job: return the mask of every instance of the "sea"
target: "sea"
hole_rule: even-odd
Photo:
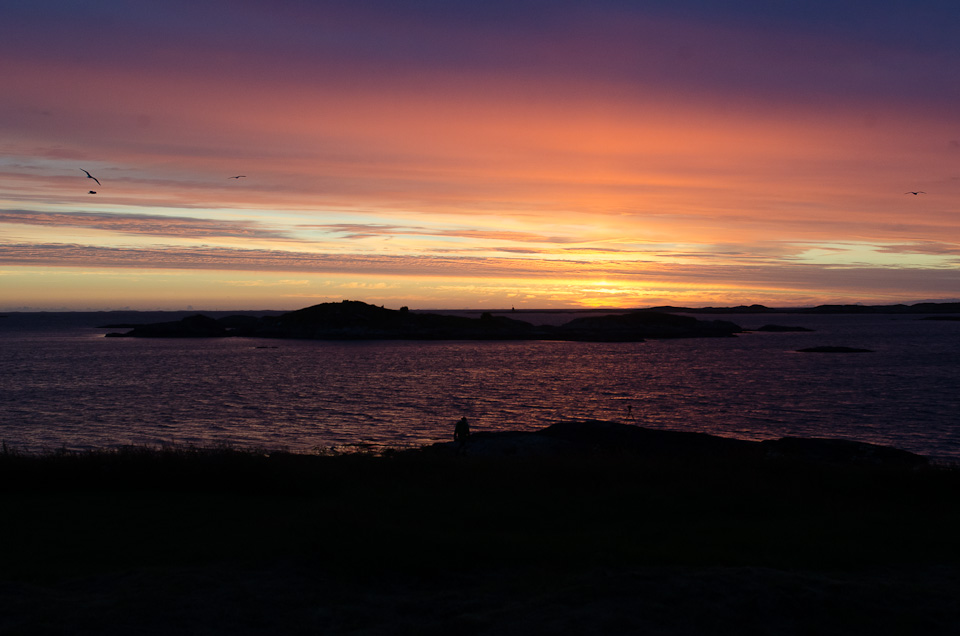
[[[105,334],[128,329],[108,326],[175,320],[194,312],[13,312],[0,317],[0,439],[7,448],[30,453],[138,447],[227,447],[258,451],[321,452],[414,447],[451,440],[455,421],[466,416],[473,431],[532,431],[560,421],[598,419],[676,431],[694,431],[741,439],[760,440],[792,436],[838,438],[888,445],[951,462],[960,461],[960,322],[904,315],[729,314],[696,318],[729,320],[750,331],[769,324],[806,327],[812,332],[749,332],[728,338],[650,340],[636,344],[549,341],[372,341],[346,342],[238,338],[212,339],[107,338]],[[538,324],[558,324],[586,314],[541,313],[512,316]],[[863,353],[799,353],[798,348],[836,346],[871,349]],[[240,312],[203,312],[214,317]]]

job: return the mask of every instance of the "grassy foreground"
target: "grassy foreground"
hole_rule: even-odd
[[[960,624],[956,600],[960,591],[960,470],[939,468],[901,469],[763,460],[741,462],[607,456],[582,458],[474,458],[427,451],[316,456],[213,450],[130,450],[30,457],[9,452],[0,456],[0,537],[7,552],[0,562],[0,581],[5,587],[0,633],[60,633],[68,620],[73,633],[111,633],[103,616],[136,624],[150,614],[159,632],[196,626],[200,633],[250,633],[279,625],[288,633],[449,633],[547,633],[552,620],[573,612],[585,622],[579,633],[633,633],[645,625],[662,633],[727,633],[712,629],[729,624],[732,633],[770,633],[761,626],[805,625],[824,633],[850,633],[849,626],[874,624],[871,633],[949,632]],[[90,610],[90,598],[103,604],[99,612]],[[702,613],[726,615],[726,624]],[[42,609],[61,608],[60,619]]]

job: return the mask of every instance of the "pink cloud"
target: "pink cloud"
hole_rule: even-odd
[[[899,28],[910,16],[883,17],[840,37],[809,21],[769,20],[791,11],[770,7],[749,15],[701,9],[684,16],[664,5],[657,13],[622,4],[554,3],[549,13],[525,3],[476,5],[260,3],[184,3],[150,9],[123,3],[47,13],[23,5],[0,24],[0,60],[7,89],[0,96],[0,198],[8,209],[0,223],[44,227],[44,245],[5,246],[9,263],[167,266],[336,269],[366,273],[391,269],[430,277],[439,269],[479,276],[683,276],[739,280],[741,266],[755,264],[792,285],[797,272],[829,286],[837,270],[786,263],[802,246],[855,241],[904,256],[955,254],[947,238],[960,234],[955,111],[956,47],[945,40],[911,39]],[[400,237],[418,256],[394,257],[325,255],[249,250],[119,251],[71,244],[70,228],[181,239],[296,240],[320,229],[360,242],[375,237]],[[95,168],[104,185],[90,198],[80,167]],[[277,212],[306,221],[279,228],[268,222]],[[218,220],[190,218],[200,208],[224,211]],[[45,244],[58,227],[63,248]],[[145,209],[168,208],[170,216],[138,213]],[[928,195],[904,198],[903,191],[921,189]],[[483,259],[494,248],[507,258]],[[364,221],[341,221],[355,211]]]
[[[801,290],[812,293],[818,290],[855,295],[860,292],[936,295],[940,289],[960,289],[960,271],[956,268],[901,269],[888,267],[837,266],[794,263],[713,263],[702,265],[624,261],[592,261],[579,259],[491,258],[354,254],[321,254],[275,250],[246,250],[206,247],[188,249],[167,247],[133,249],[64,244],[0,244],[0,264],[11,266],[38,266],[166,269],[345,274],[436,279],[472,278],[517,280],[532,279],[548,280],[601,279],[620,284],[685,284],[697,287],[728,286],[733,280],[739,288],[775,289],[783,292]]]
[[[219,237],[284,239],[288,238],[284,232],[272,230],[254,222],[222,221],[181,217],[172,217],[142,214],[124,214],[81,212],[57,213],[22,210],[0,210],[0,223],[17,224],[62,228],[80,227],[129,234],[175,237],[204,238]]]

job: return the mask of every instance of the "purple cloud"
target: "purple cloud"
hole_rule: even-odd
[[[453,238],[463,238],[558,244],[583,242],[574,238],[538,234],[534,233],[500,230],[482,230],[434,228],[379,224],[326,224],[324,225],[309,225],[300,227],[320,229],[332,232],[345,234],[347,239],[368,238],[374,236],[408,235]]]
[[[190,238],[206,238],[289,239],[287,233],[263,227],[259,223],[234,221],[224,221],[194,218],[139,214],[92,213],[82,212],[56,213],[25,210],[0,210],[0,223],[19,224],[53,227],[78,227],[116,232],[126,234]]]

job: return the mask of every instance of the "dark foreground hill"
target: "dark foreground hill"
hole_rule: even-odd
[[[7,551],[0,563],[0,634],[261,634],[762,634],[955,634],[960,626],[960,472],[882,447],[838,446],[822,440],[780,443],[778,452],[695,434],[678,436],[607,423],[568,423],[538,432],[574,452],[474,453],[497,436],[477,436],[464,457],[445,445],[379,455],[254,453],[217,449],[129,450],[32,456],[0,453],[1,538]]]
[[[174,321],[137,326],[127,333],[109,333],[110,337],[244,337],[349,340],[402,339],[411,340],[545,340],[608,341],[641,341],[647,338],[722,337],[743,331],[736,324],[720,320],[702,321],[692,317],[653,312],[630,312],[625,314],[575,319],[561,326],[533,325],[527,322],[485,313],[479,318],[387,309],[361,302],[344,300],[340,303],[325,303],[277,316],[235,316],[218,319],[197,315]]]

